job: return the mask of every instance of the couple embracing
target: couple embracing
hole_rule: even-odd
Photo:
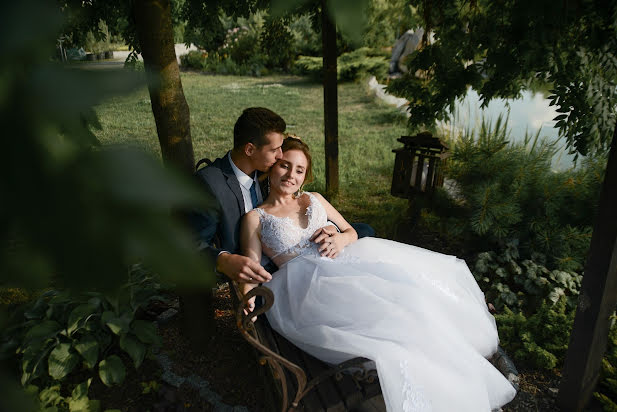
[[[218,271],[239,283],[244,293],[263,282],[275,295],[274,305],[266,314],[272,327],[303,350],[326,362],[335,364],[359,356],[375,361],[387,411],[492,411],[510,401],[515,395],[514,388],[487,359],[497,350],[498,338],[494,319],[487,309],[483,294],[463,260],[416,247],[374,237],[370,226],[359,224],[351,225],[321,194],[302,191],[303,184],[312,178],[312,158],[308,146],[298,138],[284,135],[286,124],[277,114],[265,108],[248,108],[242,113],[234,128],[234,149],[197,173],[205,190],[217,199],[219,208],[198,213],[193,223],[205,252],[211,255]],[[212,241],[216,236],[219,244],[215,247]]]

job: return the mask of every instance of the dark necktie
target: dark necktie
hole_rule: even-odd
[[[256,189],[256,183],[254,179],[250,189],[250,193],[252,204],[252,208],[253,208],[257,207],[258,203],[258,201]]]

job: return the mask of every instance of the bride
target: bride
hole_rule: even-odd
[[[302,192],[302,184],[313,176],[309,148],[299,139],[288,137],[282,145],[283,157],[269,171],[270,193],[261,206],[246,214],[242,223],[241,240],[243,253],[258,262],[264,252],[279,268],[268,285],[277,299],[266,315],[272,327],[303,350],[326,362],[335,364],[359,356],[371,359],[375,362],[387,411],[492,411],[513,399],[515,390],[508,381],[487,359],[497,350],[498,338],[494,319],[488,311],[481,291],[463,260],[416,247],[382,239],[370,238],[357,239],[356,232],[334,207],[318,193]],[[331,232],[328,220],[336,224],[341,232]],[[241,284],[245,294],[256,284]]]

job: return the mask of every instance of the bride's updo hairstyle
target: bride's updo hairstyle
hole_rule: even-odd
[[[288,135],[284,140],[281,148],[283,153],[284,153],[290,150],[297,150],[302,151],[307,159],[307,165],[305,177],[304,184],[312,182],[314,178],[312,168],[312,159],[311,155],[310,150],[307,144],[303,142],[300,138],[294,135]]]

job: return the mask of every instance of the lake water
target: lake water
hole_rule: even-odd
[[[493,99],[485,109],[480,110],[480,100],[476,91],[470,89],[465,99],[457,104],[454,127],[461,129],[478,127],[484,118],[494,123],[501,113],[505,118],[509,110],[508,127],[512,141],[523,141],[526,132],[533,136],[540,130],[540,137],[544,137],[551,141],[559,140],[558,130],[553,127],[555,123],[552,119],[558,114],[553,106],[549,106],[549,101],[540,93],[525,91],[520,99],[513,100]],[[561,139],[559,144],[561,148],[553,161],[553,168],[558,169],[565,169],[573,166],[573,156],[567,154],[565,147],[565,140]],[[449,127],[448,123],[444,127]]]

